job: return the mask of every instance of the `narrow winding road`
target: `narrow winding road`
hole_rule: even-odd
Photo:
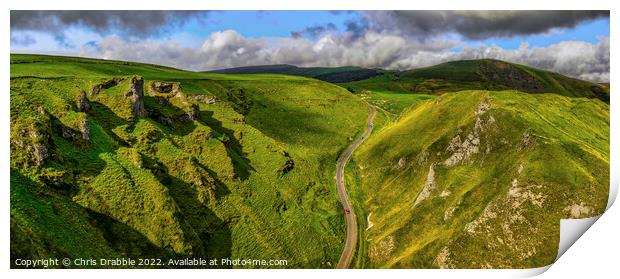
[[[340,269],[349,267],[354,254],[357,241],[357,219],[352,207],[351,207],[347,193],[343,183],[344,169],[348,160],[357,147],[371,134],[373,127],[373,123],[372,123],[376,113],[376,108],[370,104],[371,113],[368,118],[367,123],[367,127],[365,133],[347,149],[346,153],[338,160],[336,175],[336,183],[340,200],[345,212],[347,227],[346,240],[344,248],[337,266]]]

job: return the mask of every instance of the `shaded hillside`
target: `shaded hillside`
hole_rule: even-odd
[[[607,203],[609,180],[609,105],[596,99],[570,98],[553,94],[529,94],[513,91],[464,91],[427,99],[401,99],[414,103],[394,122],[389,122],[370,137],[354,156],[361,185],[352,190],[361,205],[358,214],[364,222],[365,267],[440,268],[523,268],[546,266],[555,260],[559,239],[559,222],[561,218],[584,218],[602,213]]]
[[[433,94],[466,90],[504,90],[511,89],[529,93],[554,93],[571,97],[578,97],[597,98],[605,102],[609,103],[609,88],[601,85],[564,76],[553,72],[545,71],[522,65],[491,59],[484,59],[480,60],[466,60],[449,62],[429,67],[405,71],[389,75],[372,78],[360,81],[347,83],[345,86],[355,91],[370,90]]]
[[[189,257],[216,258],[287,259],[289,267],[331,267],[337,262],[344,239],[344,226],[336,192],[333,186],[334,165],[341,149],[349,143],[348,138],[362,131],[368,113],[366,104],[339,86],[312,79],[280,75],[231,75],[198,73],[138,63],[36,55],[11,55],[11,185],[11,258],[81,257],[90,258],[139,257],[180,258]]]
[[[272,73],[309,77],[333,83],[344,83],[354,81],[362,80],[377,76],[382,75],[381,71],[373,69],[368,69],[357,67],[336,67],[332,68],[326,67],[298,67],[290,65],[262,65],[258,66],[253,66],[232,68],[210,71],[212,73],[235,74],[247,74]]]

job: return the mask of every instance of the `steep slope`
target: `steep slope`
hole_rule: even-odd
[[[513,63],[490,59],[482,59],[480,60],[466,60],[449,62],[429,67],[411,70],[345,84],[354,91],[367,90],[372,90],[432,94],[439,94],[447,92],[454,92],[464,90],[503,90],[512,89],[530,93],[554,93],[566,96],[577,97],[597,98],[609,104],[609,88],[593,83],[564,76],[557,73],[541,70]]]
[[[298,67],[290,65],[260,65],[258,66],[253,66],[232,68],[210,71],[212,73],[235,74],[245,74],[272,73],[309,77],[333,83],[344,83],[354,81],[362,80],[377,76],[382,75],[384,71],[355,67]]]
[[[55,257],[84,258],[141,257],[181,258],[189,256],[208,258],[288,259],[288,267],[331,267],[337,262],[344,239],[344,225],[333,180],[334,165],[341,149],[348,145],[348,138],[362,132],[368,112],[366,104],[345,90],[332,84],[306,78],[277,75],[232,75],[197,73],[146,64],[53,56],[11,55],[11,258]]]
[[[466,91],[446,94],[430,100],[419,101],[395,122],[374,133],[354,156],[362,184],[355,189],[363,212],[357,212],[368,228],[364,231],[365,267],[450,268],[515,268],[538,267],[552,263],[556,256],[561,218],[582,218],[602,213],[607,202],[609,179],[609,105],[596,99],[570,98],[552,94],[528,94],[515,91]]]

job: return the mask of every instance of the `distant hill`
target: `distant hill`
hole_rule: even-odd
[[[382,75],[384,71],[373,69],[369,69],[358,67],[312,67],[299,67],[291,65],[281,64],[275,65],[264,65],[232,68],[210,71],[211,73],[234,74],[262,74],[266,73],[277,74],[284,74],[298,76],[308,77],[334,83],[343,83],[368,79],[377,76]]]
[[[352,91],[365,89],[382,91],[386,90],[407,93],[439,94],[464,90],[502,90],[513,89],[528,93],[554,93],[571,97],[578,97],[597,98],[609,104],[609,87],[599,84],[568,77],[557,73],[538,69],[518,64],[492,59],[482,59],[480,60],[466,60],[454,61],[423,68],[410,70],[345,84]]]

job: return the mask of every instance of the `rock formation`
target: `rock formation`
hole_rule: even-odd
[[[122,78],[115,78],[111,79],[96,85],[89,91],[89,96],[92,96],[98,94],[101,90],[110,88],[117,85],[125,79]]]
[[[80,130],[82,134],[82,139],[88,141],[90,137],[90,131],[87,118],[84,118],[80,126]]]
[[[124,97],[130,98],[132,103],[132,115],[135,117],[142,117],[147,115],[144,104],[144,95],[143,91],[144,79],[142,78],[132,77],[130,82],[130,86],[129,90]]]
[[[198,95],[194,97],[197,100],[203,102],[207,104],[215,104],[217,102],[217,98],[215,96],[209,97],[208,97],[204,95]]]
[[[198,119],[199,117],[200,112],[199,107],[197,104],[191,104],[187,113],[187,116],[188,120],[193,121]]]
[[[77,101],[77,108],[79,112],[86,112],[90,111],[91,107],[91,106],[87,97],[86,92],[82,91]]]
[[[156,91],[160,93],[170,93],[173,89],[173,85],[172,83],[164,82],[152,82],[151,85],[152,88]]]

